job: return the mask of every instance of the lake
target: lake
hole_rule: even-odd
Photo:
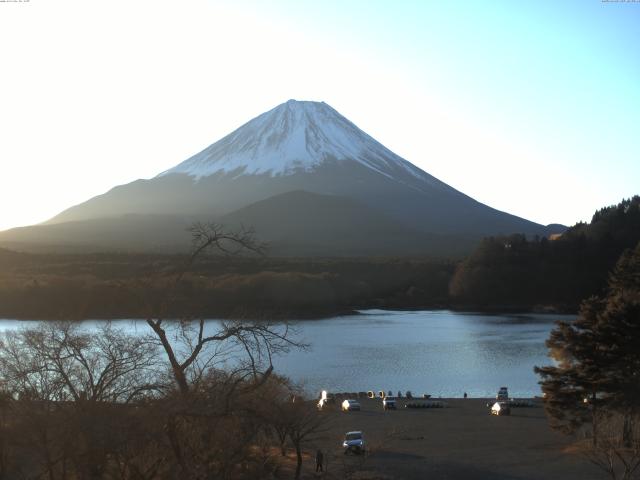
[[[472,397],[486,397],[495,395],[499,387],[507,385],[511,397],[532,397],[540,394],[537,377],[532,370],[535,365],[546,365],[551,363],[545,343],[555,320],[575,318],[573,316],[538,314],[503,314],[497,315],[443,311],[397,311],[365,310],[356,315],[343,316],[320,320],[297,322],[296,327],[301,339],[312,346],[306,351],[295,351],[274,360],[276,371],[302,384],[307,392],[314,395],[322,389],[334,392],[352,392],[372,390],[412,391],[414,395],[430,394],[435,397],[461,397],[465,391]],[[122,320],[116,324],[138,332],[148,332],[145,322]],[[29,322],[10,320],[0,320],[0,330],[12,329]],[[98,322],[83,322],[89,329]],[[215,328],[216,320],[211,320],[209,327]]]
[[[509,315],[495,315],[441,311],[392,311],[366,310],[358,315],[339,317],[318,321],[299,322],[301,335],[313,346],[310,352],[293,352],[276,362],[276,369],[292,378],[305,381],[306,390],[314,392],[323,389],[335,392],[350,392],[372,390],[412,391],[414,395],[424,393],[445,397],[461,397],[465,391],[472,397],[494,396],[500,386],[507,386],[511,396],[532,397],[541,393],[532,367],[551,363],[545,343],[556,319],[572,319],[574,316],[537,314]]]

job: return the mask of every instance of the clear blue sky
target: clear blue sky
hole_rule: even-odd
[[[224,136],[245,121],[290,98],[325,101],[392,150],[452,186],[489,205],[541,223],[587,221],[595,209],[640,192],[640,3],[584,1],[457,2],[429,1],[149,1],[128,2],[65,0],[32,0],[27,3],[0,3],[0,34],[3,74],[0,80],[0,162],[0,201],[4,206],[0,229],[43,221],[67,207],[137,178],[150,178]]]

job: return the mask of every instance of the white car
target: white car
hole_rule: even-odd
[[[354,431],[350,432],[346,432],[343,444],[344,453],[346,454],[351,452],[357,454],[365,454],[365,442],[364,437],[362,431]]]
[[[360,403],[356,400],[352,399],[347,399],[342,402],[342,411],[346,411],[359,410],[361,409]]]
[[[385,410],[396,409],[396,399],[397,398],[388,396],[384,398],[382,402],[384,411]]]
[[[491,414],[494,415],[501,416],[506,415],[510,415],[510,407],[508,402],[500,401],[496,402],[495,402],[491,409]]]

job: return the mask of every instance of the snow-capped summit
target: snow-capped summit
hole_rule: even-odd
[[[419,178],[424,178],[424,172],[395,154],[364,132],[326,103],[322,102],[290,100],[260,115],[197,154],[162,174],[183,173],[199,178],[219,173],[252,174],[289,175],[302,171],[312,171],[325,161],[355,161],[387,177],[393,177],[399,168]]]

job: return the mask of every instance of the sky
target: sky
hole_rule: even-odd
[[[640,192],[640,2],[588,0],[572,1],[334,1],[290,0],[257,1],[171,0],[0,0],[0,229],[43,222],[64,209],[138,178],[151,178],[205,148],[250,119],[289,99],[325,101],[391,150],[455,188],[488,205],[543,224],[588,221],[595,210]]]

